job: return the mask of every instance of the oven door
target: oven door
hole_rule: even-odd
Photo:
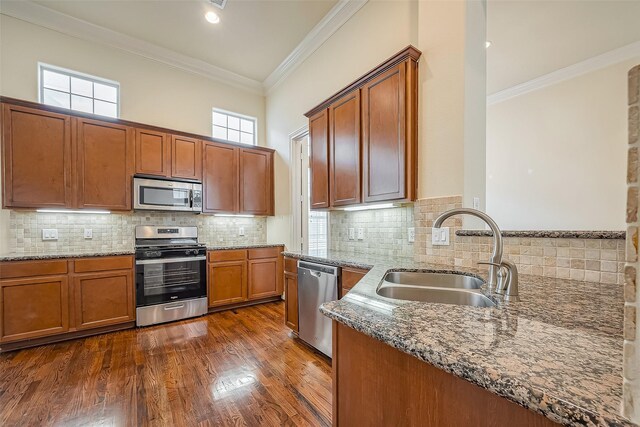
[[[185,211],[193,211],[193,190],[194,184],[174,181],[134,178],[134,209],[139,210],[162,210]]]
[[[140,307],[167,302],[192,298],[205,297],[207,293],[206,266],[206,256],[201,256],[178,258],[169,258],[142,260],[136,260],[136,306]]]

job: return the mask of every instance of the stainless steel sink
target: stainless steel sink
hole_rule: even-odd
[[[384,282],[402,285],[408,285],[422,287],[450,288],[457,289],[480,289],[485,282],[478,278],[461,274],[436,273],[428,272],[388,272],[384,278]]]
[[[483,294],[480,289],[485,282],[481,279],[468,275],[452,273],[422,272],[404,272],[388,272],[376,291],[378,295],[395,299],[425,302],[483,307],[492,307],[496,306],[495,302]]]
[[[419,286],[393,285],[383,284],[377,290],[378,295],[390,298],[424,302],[461,305],[465,305],[479,307],[495,307],[496,305],[492,300],[476,290],[475,291],[450,289],[434,288],[423,286]]]

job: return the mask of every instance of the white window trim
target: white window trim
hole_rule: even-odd
[[[242,119],[254,121],[253,144],[243,144],[245,143],[231,141],[227,139],[217,138],[214,139],[218,139],[235,144],[241,144],[249,146],[258,146],[258,118],[256,117],[243,114],[219,108],[215,107],[212,107],[211,118],[211,133],[213,138],[213,113],[215,112]]]
[[[46,69],[76,77],[90,80],[98,83],[102,83],[116,87],[117,91],[117,101],[116,99],[117,114],[116,118],[120,119],[120,83],[116,81],[77,71],[41,62],[37,63],[38,70],[37,74],[38,78],[37,80],[38,88],[38,102],[43,104],[43,98],[44,88],[42,82],[42,78],[43,70]],[[91,114],[93,113],[80,112],[76,110],[68,109],[71,111],[76,111],[85,114]]]

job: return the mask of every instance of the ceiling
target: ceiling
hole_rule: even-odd
[[[487,51],[487,93],[492,94],[568,66],[640,40],[640,0],[619,1],[615,0],[571,1],[488,0],[487,11],[487,39],[492,41],[492,45]]]
[[[143,40],[260,82],[264,81],[336,4],[338,0],[228,0],[223,11],[211,5],[208,0],[130,0],[126,1],[88,0],[37,0],[40,5],[96,25]],[[220,17],[220,24],[210,24],[203,18],[207,10],[214,10]]]

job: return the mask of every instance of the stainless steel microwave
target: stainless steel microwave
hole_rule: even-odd
[[[201,183],[134,177],[133,199],[133,204],[134,210],[177,211],[185,211],[198,213],[202,213],[202,185]]]

